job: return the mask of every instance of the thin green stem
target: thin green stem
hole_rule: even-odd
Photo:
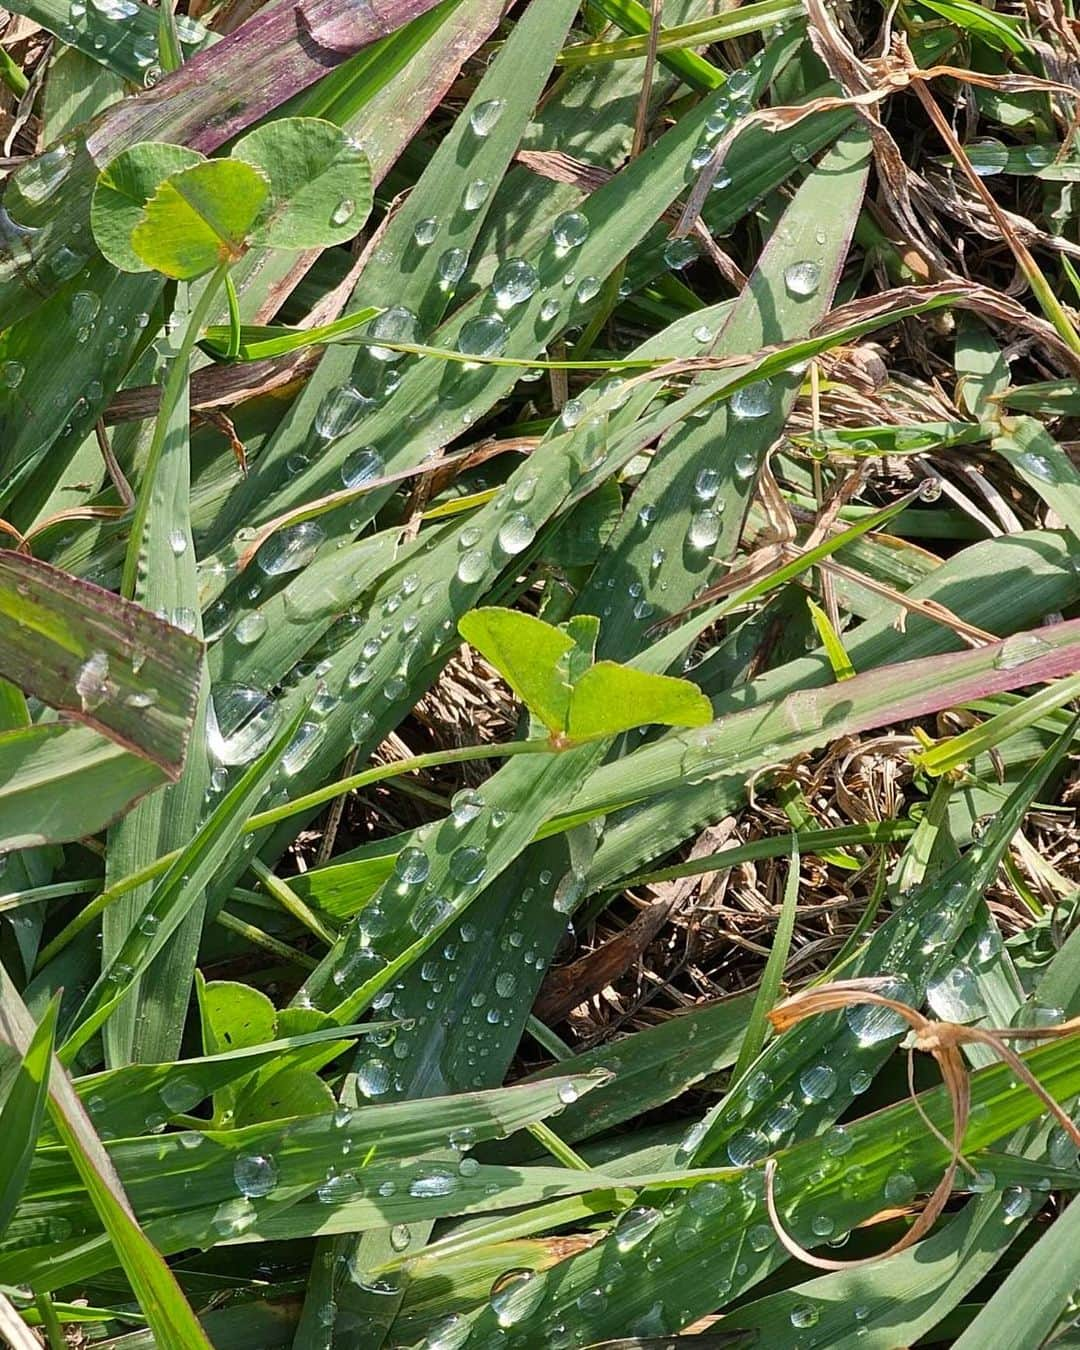
[[[526,1020],[526,1029],[532,1037],[559,1062],[573,1058],[575,1052],[553,1031],[531,1013]]]
[[[267,893],[273,897],[280,905],[306,928],[328,945],[332,947],[336,939],[334,934],[286,882],[277,877],[260,859],[253,857],[249,864],[251,869],[259,879]]]
[[[564,1166],[573,1170],[590,1171],[589,1165],[545,1123],[537,1121],[527,1126],[528,1131],[546,1150]]]
[[[229,360],[234,360],[239,354],[241,342],[241,317],[237,292],[231,274],[227,273],[225,279],[225,285],[229,314],[229,339],[226,355]]]
[[[0,46],[0,76],[17,98],[22,98],[29,88],[29,80],[19,66],[4,48]]]
[[[146,462],[140,482],[121,582],[121,594],[128,599],[134,599],[154,481],[165,447],[174,410],[188,381],[190,358],[198,333],[204,325],[218,290],[227,275],[227,267],[223,263],[210,277],[190,315],[179,349],[171,362],[160,405]]]
[[[240,919],[226,910],[221,910],[215,917],[215,922],[221,927],[234,933],[287,963],[308,970],[317,969],[318,962],[313,958],[296,950],[289,945],[273,937],[257,927]]]

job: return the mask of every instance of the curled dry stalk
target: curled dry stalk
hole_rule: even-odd
[[[1080,1148],[1080,1130],[1053,1097],[1045,1090],[1006,1040],[1052,1040],[1080,1032],[1080,1016],[1051,1027],[1025,1028],[984,1028],[928,1019],[911,1006],[876,992],[884,982],[878,978],[839,981],[805,990],[781,1002],[768,1015],[776,1031],[782,1033],[810,1017],[859,1004],[871,1004],[891,1010],[903,1019],[914,1032],[912,1050],[922,1050],[935,1058],[952,1105],[952,1138],[947,1140],[925,1116],[912,1089],[912,1099],[927,1127],[951,1151],[948,1165],[924,1208],[902,1238],[877,1256],[842,1262],[817,1256],[797,1243],[785,1229],[775,1202],[776,1158],[768,1159],[765,1169],[766,1202],[770,1220],[781,1244],[793,1257],[822,1270],[839,1270],[875,1264],[915,1244],[934,1226],[951,1194],[958,1166],[970,1169],[961,1153],[970,1113],[970,1085],[968,1069],[961,1052],[964,1045],[980,1044],[989,1047],[1034,1095]]]

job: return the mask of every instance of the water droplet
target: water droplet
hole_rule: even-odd
[[[371,405],[371,401],[349,384],[330,389],[324,396],[316,413],[313,424],[316,435],[327,442],[341,437],[356,425]]]
[[[701,551],[712,547],[718,540],[721,529],[721,515],[713,509],[703,509],[692,514],[687,536],[687,541],[691,548]]]
[[[356,202],[348,198],[343,198],[336,205],[331,213],[330,219],[333,226],[338,227],[344,225],[356,214]]]
[[[383,1060],[377,1057],[371,1057],[360,1062],[356,1068],[356,1081],[357,1091],[364,1097],[369,1099],[384,1095],[390,1089],[392,1081],[392,1072],[389,1065]]]
[[[455,827],[461,829],[479,817],[484,808],[484,800],[480,793],[473,789],[466,788],[459,791],[451,798],[451,816]]]
[[[457,1177],[447,1169],[438,1168],[427,1171],[409,1184],[409,1194],[415,1198],[438,1198],[452,1194],[458,1187],[459,1183]]]
[[[555,319],[559,314],[561,307],[560,301],[552,297],[543,301],[540,310],[540,318],[545,322],[549,322]]]
[[[350,724],[350,734],[354,743],[361,744],[367,739],[373,729],[375,720],[372,714],[365,709],[361,709],[353,717]]]
[[[820,1317],[819,1309],[815,1305],[808,1303],[799,1303],[792,1308],[790,1314],[790,1321],[793,1327],[799,1329],[805,1329],[816,1325]]]
[[[919,498],[922,502],[930,504],[940,499],[943,492],[943,481],[940,477],[931,475],[922,480],[919,487]]]
[[[271,1155],[253,1154],[239,1156],[235,1161],[233,1171],[234,1181],[237,1189],[243,1195],[249,1198],[258,1198],[266,1195],[276,1187],[278,1174],[276,1165]]]
[[[586,411],[586,406],[582,400],[575,398],[569,398],[560,412],[560,421],[565,428],[570,429],[578,425]]]
[[[479,209],[488,198],[490,191],[490,184],[485,180],[479,178],[470,181],[466,188],[462,203],[463,209],[467,212],[473,212]]]
[[[21,362],[14,360],[8,360],[0,364],[0,381],[6,388],[17,388],[25,375],[25,366]]]
[[[217,1234],[223,1238],[237,1237],[251,1227],[257,1219],[258,1213],[250,1199],[245,1196],[223,1202],[217,1207],[211,1220],[211,1225]]]
[[[407,885],[419,885],[427,880],[430,870],[430,862],[427,854],[421,849],[411,846],[402,849],[396,857],[393,870],[396,877]]]
[[[993,661],[994,668],[1001,670],[1009,670],[1018,668],[1050,653],[1055,649],[1035,633],[1027,632],[1015,634],[1005,639]]]
[[[884,1187],[884,1195],[886,1200],[895,1205],[907,1205],[915,1196],[917,1187],[914,1177],[905,1172],[898,1171],[889,1175],[886,1180]]]
[[[531,263],[519,258],[512,258],[502,263],[496,270],[492,279],[491,286],[497,309],[505,312],[530,299],[539,287],[539,279],[536,269]]]
[[[866,1047],[903,1034],[907,1028],[907,1024],[899,1014],[883,1006],[867,1003],[850,1005],[845,1010],[845,1021],[858,1040],[860,1045]],[[913,995],[909,985],[905,981],[897,979],[884,982],[874,991],[898,1002],[910,1003]]]
[[[636,1247],[650,1235],[662,1221],[662,1216],[659,1210],[646,1206],[635,1206],[621,1215],[613,1231],[615,1246],[620,1253],[624,1253]]]
[[[698,255],[698,249],[694,240],[689,238],[671,239],[665,244],[662,255],[665,266],[673,270],[682,270],[695,261]]]
[[[436,217],[427,217],[418,221],[413,230],[413,237],[417,247],[426,248],[433,242],[438,232],[439,223]]]
[[[702,502],[709,502],[716,496],[721,480],[720,473],[714,469],[707,468],[702,470],[697,476],[694,486],[694,493]]]
[[[1057,477],[1054,467],[1046,456],[1033,452],[1024,452],[1017,457],[1017,466],[1039,480],[1052,483],[1056,481]]]
[[[581,212],[571,211],[559,215],[553,223],[551,230],[551,236],[555,246],[557,256],[562,256],[583,244],[589,235],[589,221]]]
[[[689,1192],[688,1203],[691,1210],[698,1215],[705,1216],[718,1212],[730,1203],[731,1196],[728,1189],[718,1182],[708,1181],[694,1186]]]
[[[183,556],[187,550],[188,544],[188,540],[186,532],[181,527],[175,527],[170,531],[169,538],[169,546],[174,556],[178,557]]]
[[[486,856],[482,849],[467,846],[456,850],[451,854],[448,869],[450,876],[462,885],[473,885],[480,881],[486,873]]]
[[[188,1112],[200,1103],[206,1095],[206,1089],[194,1079],[185,1075],[168,1078],[160,1089],[159,1095],[163,1104],[170,1114]]]
[[[503,1273],[493,1284],[490,1293],[489,1302],[499,1327],[506,1329],[528,1318],[539,1306],[545,1295],[544,1284],[535,1271],[527,1269],[515,1269]]]
[[[81,666],[75,678],[75,690],[79,697],[83,712],[90,712],[97,708],[107,697],[109,690],[109,663],[107,653],[96,650]]]
[[[270,536],[257,552],[256,559],[261,570],[267,575],[276,576],[301,570],[311,562],[325,539],[325,533],[315,521],[307,521],[282,529]]]
[[[341,469],[342,482],[347,489],[355,489],[383,475],[385,467],[382,457],[373,447],[365,446],[352,451],[345,460]]]
[[[402,306],[394,306],[385,310],[371,321],[367,329],[368,336],[384,342],[414,344],[418,341],[419,322],[414,312]],[[392,363],[401,360],[405,354],[380,345],[368,347],[369,354],[375,359],[385,363]]]
[[[1001,1207],[1006,1223],[1016,1222],[1027,1214],[1032,1202],[1031,1192],[1025,1187],[1017,1185],[1007,1186],[1002,1192],[1001,1199]]]
[[[588,275],[583,277],[576,287],[575,297],[578,304],[586,304],[598,295],[601,287],[600,279],[595,276]]]
[[[305,721],[298,728],[282,756],[280,764],[282,772],[287,776],[293,776],[310,762],[326,735],[326,727],[316,722]]]
[[[565,1105],[571,1105],[577,1101],[579,1097],[579,1093],[577,1088],[573,1082],[568,1081],[561,1084],[558,1089],[557,1094],[559,1101]]]
[[[741,420],[755,420],[767,415],[774,409],[771,384],[769,380],[760,380],[744,386],[735,391],[730,401],[732,415]]]
[[[460,248],[451,248],[443,253],[440,257],[437,264],[437,272],[442,289],[450,289],[460,280],[466,268],[468,259],[466,252]]]
[[[799,1084],[805,1103],[812,1104],[826,1100],[832,1096],[835,1091],[837,1078],[835,1071],[827,1064],[818,1064],[807,1069],[800,1075]]]
[[[872,1074],[864,1070],[858,1070],[849,1078],[849,1090],[855,1095],[859,1095],[868,1090],[872,1083],[873,1079]],[[899,1030],[903,1030],[902,1026]]]
[[[457,350],[465,354],[486,357],[498,357],[504,352],[509,338],[509,330],[505,322],[496,315],[479,315],[467,320],[462,326],[457,339]]]
[[[819,288],[821,272],[820,265],[810,260],[803,260],[788,266],[784,272],[785,287],[789,294],[795,297],[808,297],[814,295]]]
[[[472,1328],[468,1318],[453,1312],[441,1320],[431,1328],[422,1344],[422,1350],[461,1350],[470,1337]]]
[[[267,632],[268,622],[266,616],[261,611],[253,610],[242,615],[233,628],[233,635],[241,645],[253,645]]]
[[[278,727],[280,709],[266,693],[252,687],[235,684],[222,684],[214,687],[207,719],[207,747],[211,756],[218,764],[230,766],[249,763],[268,747]]]
[[[482,549],[472,549],[461,556],[458,562],[456,573],[458,580],[465,584],[473,584],[481,580],[487,570],[488,562],[487,554]]]
[[[503,552],[512,556],[524,551],[533,541],[536,535],[536,528],[531,518],[523,512],[514,512],[501,524],[497,537],[498,545]]]
[[[482,102],[474,107],[470,114],[469,122],[473,134],[481,138],[487,137],[496,126],[502,114],[505,105],[503,99],[494,99]]]
[[[763,1133],[757,1130],[746,1130],[735,1133],[728,1142],[726,1151],[733,1166],[742,1167],[748,1166],[766,1156],[769,1151],[769,1141]]]

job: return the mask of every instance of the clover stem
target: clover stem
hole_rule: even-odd
[[[188,380],[191,353],[198,334],[204,325],[216,295],[227,275],[227,264],[222,264],[212,273],[190,315],[180,346],[170,364],[144,470],[139,485],[128,546],[124,563],[120,592],[125,598],[134,599],[155,476],[164,451],[173,414]]]

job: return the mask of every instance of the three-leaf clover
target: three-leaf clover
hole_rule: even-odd
[[[689,680],[654,674],[610,661],[593,662],[599,619],[589,615],[576,616],[559,628],[519,611],[489,606],[464,615],[458,624],[460,634],[493,665],[539,721],[547,728],[552,745],[560,748],[610,736],[644,725],[697,726],[711,721],[713,713],[708,698]]]
[[[371,165],[350,137],[334,124],[314,117],[275,120],[239,139],[229,158],[209,159],[185,147],[155,142],[137,143],[114,158],[99,175],[91,207],[91,227],[102,254],[120,270],[130,272],[157,271],[174,279],[191,280],[236,261],[252,246],[298,250],[329,246],[352,238],[367,217],[372,203]]]

